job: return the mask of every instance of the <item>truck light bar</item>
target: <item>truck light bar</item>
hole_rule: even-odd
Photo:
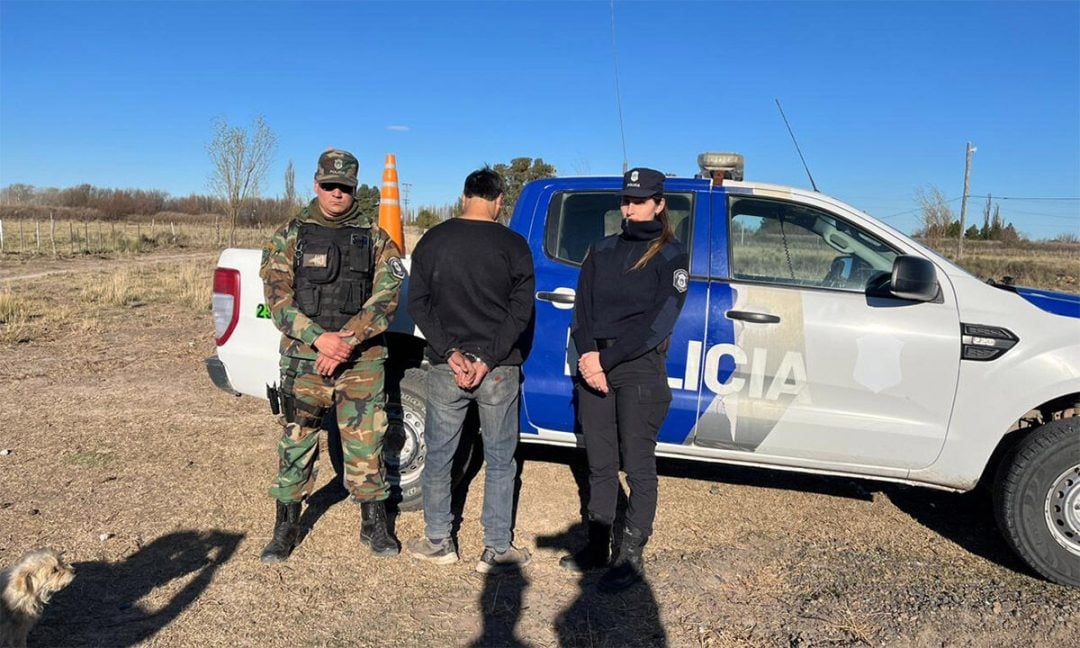
[[[721,184],[724,179],[739,181],[744,180],[744,158],[741,154],[732,152],[706,152],[698,155],[697,161],[702,177],[713,179],[716,184]]]

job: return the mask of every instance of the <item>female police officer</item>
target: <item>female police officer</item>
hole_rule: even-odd
[[[638,167],[625,173],[622,191],[622,233],[605,238],[594,244],[585,258],[578,281],[571,331],[579,356],[578,417],[584,436],[589,468],[590,500],[588,505],[589,539],[586,548],[561,560],[561,566],[576,572],[606,566],[619,485],[620,454],[630,490],[625,528],[616,559],[598,584],[603,591],[621,591],[643,578],[642,549],[651,533],[657,503],[657,480],[655,450],[658,432],[672,400],[666,374],[666,352],[670,336],[683,304],[688,283],[688,257],[682,245],[675,239],[666,210],[663,173]]]

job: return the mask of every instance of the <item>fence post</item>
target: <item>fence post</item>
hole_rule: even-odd
[[[40,255],[41,251],[41,243],[40,222],[35,219],[35,230],[36,250],[36,254]]]
[[[23,221],[19,219],[19,250],[20,254],[24,253],[25,249],[23,229]]]
[[[55,235],[55,221],[53,212],[50,212],[50,237],[51,241],[52,255],[54,259],[57,257],[57,253]]]
[[[73,229],[73,221],[69,221],[69,245],[72,257],[74,257],[75,253],[75,237]]]
[[[3,222],[4,221],[0,220],[0,254],[4,253],[4,237]]]

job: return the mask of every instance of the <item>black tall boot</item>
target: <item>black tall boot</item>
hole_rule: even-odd
[[[272,540],[266,545],[260,557],[263,563],[275,563],[287,560],[296,543],[299,533],[299,523],[301,506],[300,502],[288,503],[276,502],[276,517]]]
[[[644,579],[644,570],[642,552],[648,538],[640,531],[628,525],[625,529],[619,550],[619,554],[611,568],[600,578],[597,586],[600,591],[607,593],[616,593],[628,588]]]
[[[578,573],[608,566],[611,537],[611,524],[590,519],[588,523],[588,542],[583,548],[573,554],[562,557],[559,562],[560,567]]]
[[[362,520],[360,538],[361,543],[368,545],[374,554],[380,556],[390,556],[397,555],[400,550],[399,543],[389,534],[386,510],[384,501],[361,502],[361,514]]]

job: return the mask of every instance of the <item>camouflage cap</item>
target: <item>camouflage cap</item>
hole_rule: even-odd
[[[322,153],[319,159],[317,168],[314,178],[317,183],[339,183],[355,188],[358,183],[357,179],[359,163],[357,159],[350,152],[331,148]]]

